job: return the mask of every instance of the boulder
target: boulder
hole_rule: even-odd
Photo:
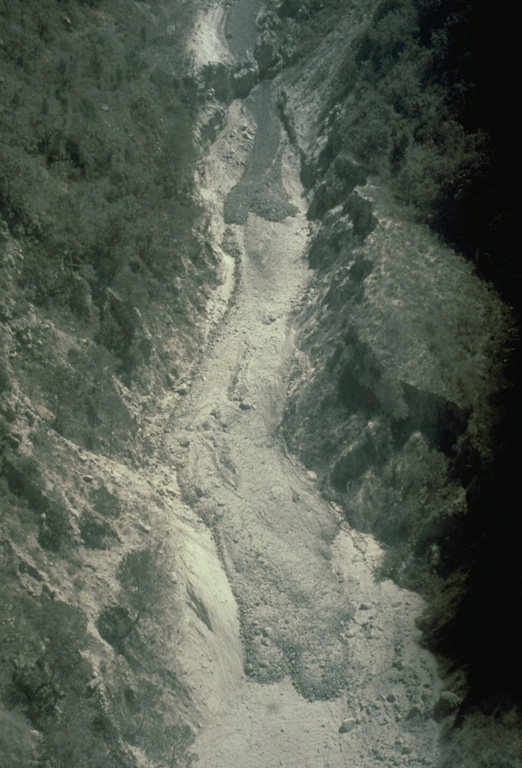
[[[338,733],[347,733],[354,729],[357,724],[357,720],[352,717],[350,718],[345,718],[342,722],[339,728]]]
[[[235,74],[233,80],[234,94],[234,98],[239,99],[245,99],[257,83],[258,75],[257,70],[252,66],[243,66]]]
[[[454,693],[450,691],[443,691],[440,696],[433,709],[433,716],[435,720],[439,721],[456,713],[460,704],[460,698]]]

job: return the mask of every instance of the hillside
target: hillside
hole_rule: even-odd
[[[282,77],[281,112],[288,133],[300,151],[312,233],[307,256],[315,278],[297,314],[298,348],[282,428],[287,443],[319,477],[323,494],[341,505],[350,523],[377,536],[387,550],[382,574],[425,595],[429,606],[422,622],[426,645],[442,655],[462,701],[457,720],[465,728],[454,736],[456,753],[448,752],[447,765],[505,764],[496,752],[468,757],[473,742],[462,735],[480,713],[516,712],[522,688],[517,629],[510,620],[512,595],[522,584],[517,552],[520,527],[505,489],[519,489],[519,348],[520,274],[513,243],[511,136],[505,108],[495,94],[495,77],[502,77],[506,53],[501,50],[499,23],[470,3],[407,2],[351,3],[345,14],[334,2],[278,5],[269,21],[286,54],[288,70]],[[484,56],[495,42],[498,54],[485,71]]]
[[[188,43],[198,8],[193,2],[115,2],[5,2],[0,9],[1,26],[0,195],[1,232],[0,385],[2,577],[1,672],[2,697],[0,763],[4,766],[135,766],[155,761],[184,766],[184,749],[191,740],[193,714],[174,654],[165,651],[175,640],[180,613],[172,592],[174,561],[165,533],[173,501],[148,468],[155,450],[153,415],[167,393],[172,406],[184,396],[208,329],[203,325],[209,298],[219,281],[218,258],[205,239],[206,217],[192,180],[199,149],[196,144],[195,119],[205,90],[191,77]],[[160,634],[152,617],[161,605],[168,618]],[[179,698],[173,709],[164,703],[175,690]]]
[[[513,603],[522,584],[515,499],[519,485],[520,270],[512,243],[512,135],[496,84],[506,66],[500,21],[466,0],[197,0],[74,0],[23,4],[7,0],[0,6],[0,518],[1,542],[0,768],[121,768],[260,768],[313,766],[519,768],[522,681]]]

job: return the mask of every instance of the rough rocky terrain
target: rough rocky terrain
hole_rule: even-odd
[[[510,344],[510,312],[464,261],[403,210],[345,153],[334,157],[341,42],[347,46],[366,25],[376,2],[354,1],[310,57],[285,70],[294,55],[277,36],[278,21],[258,0],[201,1],[186,53],[191,68],[185,83],[199,109],[195,137],[198,152],[191,201],[200,214],[193,249],[181,254],[172,315],[151,312],[153,330],[113,292],[107,316],[130,323],[138,385],[102,370],[118,397],[101,412],[97,450],[86,448],[73,430],[76,405],[107,386],[97,370],[86,372],[87,394],[79,387],[70,402],[58,392],[53,409],[31,382],[32,365],[52,349],[57,361],[74,361],[95,346],[63,312],[17,301],[24,250],[7,228],[1,239],[7,301],[2,307],[2,344],[8,364],[0,372],[6,506],[2,510],[2,571],[10,590],[3,593],[0,746],[10,745],[14,768],[25,768],[38,754],[43,768],[189,768],[299,768],[456,767],[509,768],[519,768],[520,733],[515,709],[498,718],[502,731],[478,714],[473,733],[453,729],[468,682],[461,666],[449,670],[424,647],[418,621],[426,607],[421,596],[397,585],[416,581],[444,591],[441,552],[466,514],[465,478],[486,455],[495,414],[490,395],[504,383],[503,351]],[[177,25],[154,20],[165,62]],[[280,17],[291,21],[302,10],[300,0],[285,0],[276,7]],[[175,317],[183,284],[190,293],[190,318]],[[458,745],[457,761],[444,749],[449,733]],[[453,581],[443,598],[450,603],[460,586]],[[55,655],[65,649],[66,678]],[[89,289],[81,294],[94,318]],[[452,466],[455,445],[463,459]],[[384,551],[370,531],[391,547]],[[182,348],[186,359],[172,366]]]
[[[240,261],[240,278],[231,310],[199,370],[197,378],[168,429],[163,460],[175,463],[183,497],[212,531],[238,606],[243,653],[224,648],[208,662],[229,668],[226,687],[215,677],[210,720],[204,724],[192,750],[201,765],[265,768],[272,765],[317,766],[435,765],[437,758],[438,726],[432,716],[442,688],[433,658],[420,647],[415,621],[423,607],[420,598],[376,577],[383,553],[372,538],[348,529],[335,506],[320,498],[314,475],[285,453],[278,435],[294,341],[291,314],[310,278],[303,256],[309,232],[298,174],[297,160],[272,106],[271,85],[264,83],[242,104],[234,102],[202,173],[202,193],[212,213],[211,232],[216,242]],[[198,595],[196,606],[202,635],[211,637],[223,609]],[[202,19],[197,34],[209,41]]]

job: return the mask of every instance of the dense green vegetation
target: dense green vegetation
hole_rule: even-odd
[[[354,59],[360,75],[348,102],[357,105],[356,114],[348,106],[344,132],[349,137],[348,147],[372,169],[389,178],[398,197],[407,203],[413,203],[422,217],[454,245],[476,261],[485,277],[502,276],[508,261],[509,161],[497,128],[497,119],[484,106],[488,85],[478,78],[481,59],[486,49],[480,15],[475,7],[465,0],[408,2],[380,3],[369,31],[360,39]]]
[[[329,104],[325,103],[324,118],[329,137],[316,171],[323,175],[335,157],[343,153],[356,157],[368,173],[379,176],[403,203],[413,207],[420,219],[427,222],[450,243],[474,261],[481,275],[496,282],[513,301],[519,288],[520,270],[512,249],[513,221],[512,217],[511,122],[506,104],[498,92],[507,67],[502,15],[489,13],[471,0],[381,0],[368,23],[345,54]],[[339,2],[321,3],[310,0],[300,3],[300,10],[291,21],[283,17],[283,25],[292,42],[288,47],[289,61],[298,62],[336,26]],[[360,4],[353,2],[354,14]]]
[[[153,6],[132,6],[116,1],[109,3],[71,3],[58,7],[52,1],[35,4],[5,3],[3,9],[1,146],[2,180],[1,191],[2,215],[13,233],[32,236],[35,246],[27,271],[31,273],[35,298],[43,301],[67,290],[72,273],[103,285],[122,282],[125,268],[145,282],[159,273],[168,261],[181,261],[172,246],[191,225],[189,184],[191,164],[191,110],[183,78],[177,75],[182,57],[174,15],[180,28],[186,21],[178,15],[191,13],[183,3],[175,14],[158,3]],[[53,259],[53,270],[43,262],[42,252]],[[180,206],[188,209],[188,215],[181,216]]]
[[[120,557],[117,525],[125,511],[117,497],[102,485],[82,487],[81,468],[74,451],[64,461],[64,439],[93,452],[135,463],[150,450],[140,421],[144,401],[173,386],[196,359],[199,346],[198,321],[214,279],[215,257],[196,232],[202,214],[191,184],[195,162],[194,125],[199,96],[188,67],[186,44],[198,3],[157,0],[147,3],[118,0],[41,0],[30,2],[0,0],[0,530],[2,543],[0,605],[0,764],[1,768],[134,767],[133,747],[172,767],[188,764],[182,754],[191,737],[190,728],[163,722],[157,710],[165,685],[156,649],[151,614],[161,596],[158,585],[166,578],[156,550],[145,546]],[[84,563],[101,552],[116,566],[114,602],[98,606],[99,637],[88,626],[88,609],[80,591],[85,587]],[[107,698],[102,695],[91,654],[103,657],[104,638],[114,650],[113,658],[126,657],[128,687],[124,696],[116,677]],[[144,681],[142,658],[152,659],[157,679]],[[51,585],[66,582],[65,594]]]
[[[0,84],[0,210],[3,247],[7,253],[20,249],[14,272],[18,294],[12,291],[6,273],[2,277],[3,315],[13,323],[18,350],[12,361],[17,378],[28,387],[38,385],[34,396],[54,414],[54,426],[60,433],[92,449],[120,453],[136,432],[113,377],[117,376],[126,387],[156,388],[179,374],[177,356],[193,345],[193,319],[207,301],[200,285],[212,282],[213,256],[193,235],[194,223],[200,212],[191,188],[195,155],[192,136],[197,97],[188,73],[184,36],[196,9],[188,3],[129,4],[121,1],[22,4],[7,1],[0,6],[2,65]],[[84,338],[83,345],[73,344],[65,358],[63,348],[57,349],[55,329],[66,332],[74,327]],[[178,329],[167,352],[153,340],[171,326]],[[31,304],[53,322],[46,333],[41,323],[29,322]]]

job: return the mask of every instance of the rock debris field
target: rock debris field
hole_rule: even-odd
[[[389,766],[434,766],[438,756],[438,725],[434,718],[442,687],[433,657],[421,647],[415,621],[422,609],[421,598],[377,577],[382,551],[372,537],[349,529],[336,508],[321,497],[313,474],[285,452],[278,434],[290,363],[295,352],[292,311],[305,291],[310,276],[303,255],[309,234],[296,157],[276,116],[272,84],[259,85],[244,102],[232,102],[226,125],[210,149],[199,179],[200,192],[210,214],[210,235],[223,254],[224,282],[219,301],[230,304],[190,391],[186,395],[165,440],[164,450],[176,468],[182,495],[210,529],[237,606],[237,637],[222,635],[210,658],[185,659],[203,679],[205,665],[220,667],[208,708],[208,717],[191,749],[201,768],[335,768]],[[219,620],[220,605],[206,605],[195,598],[193,608],[201,620],[201,632],[211,634]],[[217,32],[204,29],[219,17],[215,8],[199,21],[200,41],[218,39]],[[222,56],[223,39],[215,56]],[[238,284],[231,297],[235,273]]]

